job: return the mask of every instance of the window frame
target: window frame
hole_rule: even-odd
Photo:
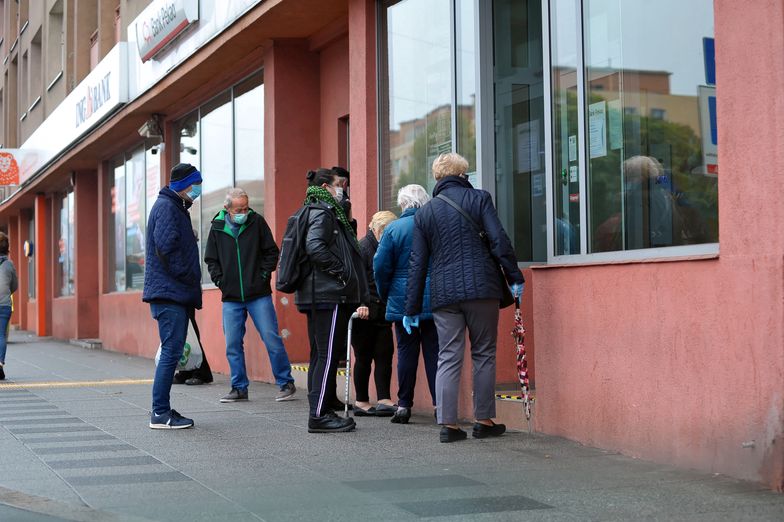
[[[584,0],[573,0],[579,16],[578,45],[578,113],[579,117],[578,132],[580,198],[580,254],[555,255],[555,236],[557,232],[555,228],[553,174],[553,147],[552,124],[553,115],[552,94],[552,74],[551,31],[553,0],[545,0],[542,9],[543,22],[543,63],[547,65],[544,69],[546,111],[545,112],[545,148],[546,168],[548,259],[546,265],[575,265],[641,262],[714,258],[720,254],[720,242],[589,253],[588,221],[590,201],[587,195],[588,179],[586,123],[586,95],[587,87],[585,79],[586,66]],[[537,266],[543,263],[526,263],[525,266]]]

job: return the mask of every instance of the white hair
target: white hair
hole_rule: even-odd
[[[244,198],[249,201],[248,193],[244,189],[238,188],[232,188],[227,191],[225,202],[225,208],[231,208],[234,199]]]
[[[402,210],[406,210],[410,208],[419,208],[429,201],[430,197],[421,185],[411,184],[403,187],[398,191],[397,204]]]

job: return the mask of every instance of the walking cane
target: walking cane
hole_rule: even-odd
[[[355,312],[351,316],[348,325],[347,344],[345,381],[344,414],[347,419],[349,416],[350,383],[351,353],[351,344],[353,320],[359,317],[359,313]]]

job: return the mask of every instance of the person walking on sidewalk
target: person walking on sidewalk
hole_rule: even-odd
[[[201,193],[202,175],[193,165],[181,163],[172,168],[169,185],[161,189],[149,215],[145,243],[145,263],[144,286],[142,300],[150,304],[152,316],[157,321],[161,345],[161,354],[155,373],[152,391],[152,409],[149,427],[155,429],[179,429],[193,427],[194,421],[182,416],[170,407],[170,392],[175,371],[183,351],[187,335],[189,319],[202,305],[201,270],[197,240],[191,224],[189,209]]]
[[[8,236],[4,233],[0,231],[0,381],[5,379],[4,367],[5,363],[7,346],[7,336],[8,328],[12,312],[12,294],[18,289],[18,279],[15,267],[9,256],[9,241]]]
[[[379,211],[372,216],[368,233],[359,243],[371,299],[368,305],[369,315],[367,320],[356,321],[353,326],[353,346],[355,355],[354,374],[354,383],[356,394],[354,409],[354,416],[368,416],[391,417],[397,409],[391,399],[390,388],[394,347],[391,324],[386,318],[386,306],[377,291],[373,276],[373,260],[386,226],[398,218],[395,214],[389,211]],[[377,398],[377,406],[372,406],[369,401],[369,382],[373,363],[373,372]]]
[[[264,217],[250,208],[248,195],[242,188],[232,188],[227,193],[224,208],[214,217],[207,241],[205,259],[211,279],[221,291],[223,328],[226,341],[226,352],[231,372],[231,392],[219,400],[224,403],[248,400],[249,381],[246,370],[244,346],[245,325],[249,314],[266,347],[274,377],[279,390],[276,401],[293,400],[296,389],[291,372],[291,365],[279,331],[277,317],[271,295],[271,274],[276,268],[279,252],[271,231]]]
[[[358,242],[346,215],[336,199],[339,181],[335,171],[323,168],[307,173],[308,185],[305,204],[310,206],[304,241],[306,271],[295,292],[295,302],[299,311],[307,315],[311,354],[308,375],[308,388],[309,410],[308,431],[312,433],[352,431],[355,427],[355,420],[337,416],[329,402],[329,394],[335,392],[337,367],[341,353],[346,350],[348,322],[355,309],[363,320],[369,317],[369,309],[361,303],[369,303],[369,292]]]
[[[407,332],[404,328],[402,322],[404,311],[415,215],[430,199],[424,187],[412,183],[399,189],[397,202],[402,211],[400,218],[388,226],[380,242],[378,251],[374,259],[374,274],[379,293],[387,302],[386,320],[394,322],[397,342],[398,407],[391,420],[394,423],[405,424],[409,422],[414,396],[419,359],[421,350],[428,385],[433,406],[436,405],[435,383],[438,360],[438,336],[430,307],[429,279],[426,279],[418,329]]]
[[[439,359],[436,379],[437,419],[441,426],[440,442],[452,442],[464,439],[468,435],[457,426],[459,386],[465,343],[465,329],[469,331],[473,366],[474,438],[498,436],[505,432],[505,426],[491,421],[495,414],[496,345],[500,302],[503,295],[503,284],[511,284],[513,294],[522,295],[524,280],[509,238],[502,226],[489,193],[472,187],[466,176],[468,162],[459,154],[447,153],[438,156],[433,163],[432,169],[436,183],[431,201],[420,209],[415,218],[403,326],[409,331],[419,323],[427,274],[430,266],[431,304],[439,339]],[[465,216],[438,195],[445,195],[465,212]],[[499,264],[502,268],[505,281],[500,281]],[[484,230],[481,236],[475,227]]]

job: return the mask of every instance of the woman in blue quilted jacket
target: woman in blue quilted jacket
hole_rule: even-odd
[[[457,424],[460,378],[465,348],[465,330],[469,332],[473,368],[474,438],[503,435],[506,426],[492,422],[495,412],[496,345],[499,311],[505,285],[509,285],[518,297],[522,294],[524,281],[510,240],[499,219],[490,194],[486,191],[473,188],[467,177],[468,162],[457,153],[442,154],[434,161],[432,169],[436,184],[431,201],[416,214],[411,249],[403,326],[410,330],[420,324],[427,278],[429,274],[431,306],[440,344],[436,382],[437,418],[442,427],[440,442],[452,442],[465,439],[467,435]]]
[[[398,407],[390,422],[405,424],[409,421],[413,402],[420,348],[422,353],[433,406],[436,405],[435,385],[438,356],[438,336],[430,309],[429,282],[425,281],[424,296],[424,304],[420,314],[419,328],[408,333],[404,328],[402,322],[405,303],[410,251],[413,237],[414,217],[418,210],[430,200],[429,196],[421,185],[407,185],[400,189],[398,196],[398,205],[403,211],[400,218],[387,226],[379,244],[374,260],[374,275],[381,300],[387,300],[386,320],[394,322],[398,353]]]

